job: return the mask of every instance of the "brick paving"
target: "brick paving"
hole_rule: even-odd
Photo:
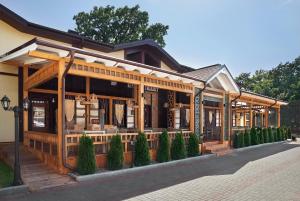
[[[176,200],[237,200],[241,201],[256,200],[300,200],[300,147],[286,151],[248,163],[236,172],[234,174],[224,175],[208,176],[196,179],[156,191],[128,199],[128,201],[169,200],[175,201]]]

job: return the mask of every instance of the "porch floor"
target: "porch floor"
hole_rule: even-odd
[[[59,174],[54,170],[50,168],[36,157],[23,146],[20,146],[21,176],[24,183],[28,186],[31,191],[34,191],[47,188],[54,187],[75,183],[75,181],[67,175],[63,175]],[[13,167],[14,161],[14,145],[10,143],[6,143],[4,144],[0,144],[0,153],[2,158]]]

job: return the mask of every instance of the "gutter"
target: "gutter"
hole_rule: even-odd
[[[231,103],[232,103],[241,97],[242,93],[241,89],[239,95],[232,100],[231,99]]]
[[[275,99],[275,102],[267,108],[271,109],[274,105],[278,104],[277,103],[277,99]]]
[[[73,64],[74,63],[74,59],[75,51],[73,50],[69,52],[70,58],[70,60],[65,69],[62,76],[62,125],[62,152],[63,166],[69,169],[73,170],[75,168],[73,168],[67,164],[66,160],[65,149],[65,103],[64,105],[65,99],[65,79],[67,74],[69,70]]]

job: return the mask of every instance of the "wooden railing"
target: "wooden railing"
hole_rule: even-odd
[[[24,145],[25,145],[30,149],[35,152],[39,152],[53,156],[57,157],[57,135],[55,134],[46,133],[30,131],[28,131],[24,133]]]
[[[109,145],[112,138],[112,137],[117,134],[85,134],[90,137],[91,137],[95,146],[95,151],[96,155],[101,154],[106,154],[109,150]],[[83,135],[81,134],[66,134],[65,136],[66,148],[66,156],[76,156],[77,154],[80,137]],[[132,143],[136,141],[136,136],[137,138],[138,133],[118,133],[121,137],[122,143],[123,143],[124,153],[132,151],[133,147]],[[148,132],[150,133],[145,133],[149,146],[149,148],[154,150],[158,148],[158,142],[159,136],[162,132]],[[186,144],[187,144],[191,131],[182,131],[182,134]],[[168,132],[169,137],[170,141],[174,139],[177,132]]]

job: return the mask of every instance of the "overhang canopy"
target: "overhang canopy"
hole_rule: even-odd
[[[204,81],[187,75],[181,74],[174,72],[165,70],[151,66],[139,63],[132,61],[121,59],[109,56],[103,54],[90,52],[82,49],[60,45],[46,41],[38,39],[34,39],[21,46],[1,56],[0,57],[0,62],[11,62],[20,65],[37,65],[48,62],[48,60],[44,58],[38,58],[32,57],[29,53],[34,51],[38,51],[46,53],[50,53],[58,58],[63,58],[68,56],[70,52],[74,52],[74,57],[83,60],[88,63],[101,63],[108,67],[117,68],[122,68],[127,71],[135,71],[141,74],[154,76],[162,78],[167,78],[173,80],[181,81],[184,83],[192,84],[197,87],[202,88],[204,87]]]

